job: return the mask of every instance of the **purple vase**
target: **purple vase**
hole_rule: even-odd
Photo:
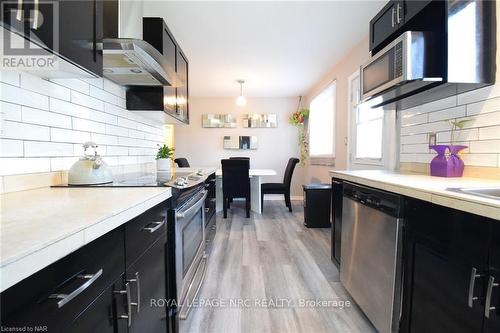
[[[431,176],[448,177],[460,177],[463,175],[464,167],[464,163],[457,154],[468,146],[458,145],[432,145],[428,148],[430,148],[436,151],[438,155],[432,159],[430,166],[430,170]]]

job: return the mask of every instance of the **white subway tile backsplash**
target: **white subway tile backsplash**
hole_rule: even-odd
[[[46,142],[36,141],[24,141],[24,156],[29,157],[45,157],[68,156],[73,156],[73,144],[61,143]]]
[[[20,86],[20,76],[19,72],[15,71],[7,70],[1,70],[0,73],[0,81],[8,84],[16,86]]]
[[[37,108],[47,110],[49,109],[49,97],[32,91],[27,90],[7,84],[1,82],[0,91],[0,99],[3,101]]]
[[[1,129],[0,150],[1,162],[0,173],[6,175],[67,170],[83,153],[82,143],[91,140],[99,144],[98,153],[104,156],[107,163],[121,170],[128,170],[138,163],[153,163],[157,149],[157,144],[164,142],[164,131],[161,124],[125,109],[125,89],[105,79],[61,79],[43,80],[28,74],[14,72],[0,77]]]
[[[1,126],[2,132],[2,137],[5,138],[18,139],[31,140],[50,141],[50,131],[48,127],[22,123],[19,122],[3,121]]]
[[[431,122],[447,120],[457,118],[464,117],[466,114],[465,106],[461,104],[461,106],[454,107],[447,109],[439,111],[435,111],[428,114],[429,118],[428,121]]]
[[[3,157],[23,157],[24,153],[23,146],[23,142],[22,140],[18,140],[0,139],[0,156]]]
[[[467,116],[468,116],[487,113],[491,112],[500,111],[500,98],[494,98],[492,99],[491,99],[467,105]]]
[[[462,158],[465,164],[466,165],[477,166],[494,167],[498,167],[498,155],[496,154],[476,154],[470,153],[472,154],[466,154],[462,155]]]
[[[469,146],[463,152],[463,160],[466,165],[492,167],[500,167],[500,85],[494,85],[412,108],[400,111],[401,120],[400,157],[400,162],[411,162],[428,163],[436,155],[425,150],[428,134],[436,133],[436,140],[438,144],[447,144],[451,142],[451,127],[448,121],[456,119],[460,120],[467,119],[471,121],[465,123],[464,128],[455,131],[454,143]]]
[[[73,144],[73,156],[83,156],[85,152],[85,150],[83,146],[83,144]],[[104,145],[98,144],[96,150],[99,155],[104,156],[107,154],[108,147]],[[94,148],[88,148],[87,150],[87,154],[93,154],[94,152]]]
[[[429,153],[430,150],[428,144],[405,144],[407,145],[402,145],[401,150],[402,153]]]
[[[2,158],[0,165],[0,175],[11,175],[18,174],[35,173],[46,172],[50,171],[50,158]]]
[[[424,143],[428,143],[428,135],[427,133],[425,134],[419,134],[415,135],[401,136],[400,141],[401,144],[411,144]]]
[[[90,96],[81,93],[76,91],[71,91],[71,102],[75,104],[81,105],[93,109],[100,111],[104,111],[104,104],[102,101]]]
[[[401,122],[401,123],[403,127],[420,124],[429,122],[428,121],[428,119],[429,115],[424,113],[424,114],[413,115],[411,116],[402,117]]]
[[[56,171],[69,170],[74,163],[80,158],[76,157],[58,157],[56,158],[51,158],[50,161],[50,171]]]
[[[485,140],[483,141],[474,141],[470,142],[470,144],[469,149],[470,153],[496,153],[500,154],[500,140]]]
[[[123,127],[113,126],[115,125],[108,125],[108,123],[105,127],[105,130],[106,134],[122,136],[124,137],[128,136],[128,129]]]
[[[54,83],[50,81],[28,74],[22,73],[21,76],[21,88],[39,93],[47,96],[54,97],[60,99],[70,101],[70,89]]]
[[[104,87],[103,85],[104,90],[117,96],[121,98],[121,99],[125,99],[126,97],[126,90],[122,87],[108,80],[104,80]]]
[[[91,137],[89,132],[84,132],[72,130],[61,129],[55,128],[51,128],[50,133],[51,141],[55,142],[78,143],[83,143],[90,140]]]
[[[23,122],[28,123],[47,126],[65,128],[71,128],[72,126],[71,117],[52,112],[48,112],[28,107],[22,107],[22,118]]]
[[[472,103],[486,100],[491,98],[500,97],[500,85],[495,85],[489,86],[471,91],[457,95],[457,104],[468,104]]]
[[[6,120],[21,121],[22,117],[21,109],[21,105],[4,102],[0,102],[0,118],[4,120]]]
[[[475,128],[471,128],[473,129],[456,130],[454,136],[454,141],[465,141],[478,140],[479,134],[479,129]],[[441,132],[437,133],[437,142],[440,143],[450,143],[451,141],[451,131],[446,131],[448,132]]]
[[[81,131],[93,132],[98,133],[105,133],[105,124],[89,120],[77,118],[73,118],[72,122],[73,124],[73,129]]]
[[[118,143],[118,137],[110,135],[99,134],[95,133],[91,133],[91,140],[99,145],[117,145]]]
[[[487,127],[479,128],[479,140],[485,140],[500,139],[500,126],[489,126],[491,127]]]
[[[90,117],[90,110],[86,107],[68,102],[60,100],[54,98],[50,98],[50,111],[64,114],[76,117],[87,119]]]
[[[108,146],[107,149],[107,156],[123,156],[128,155],[128,151],[129,149],[128,147],[116,146]]]
[[[102,78],[83,78],[82,81],[89,83],[89,84],[97,87],[102,89],[104,85],[104,79]]]
[[[88,95],[89,93],[89,89],[90,85],[86,82],[79,79],[75,79],[71,78],[68,79],[65,78],[61,79],[51,79],[51,81],[55,83],[68,88]]]

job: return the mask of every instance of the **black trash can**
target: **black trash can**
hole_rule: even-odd
[[[312,183],[310,184],[303,185],[304,197],[304,226],[311,228],[327,228],[331,227],[331,218],[330,214],[331,198],[331,184]]]

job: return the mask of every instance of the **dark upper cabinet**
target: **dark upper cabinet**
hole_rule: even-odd
[[[498,222],[486,218],[417,200],[410,200],[407,207],[408,218],[405,247],[405,275],[403,293],[403,315],[401,332],[448,332],[458,333],[465,332],[498,332],[498,310],[491,310],[489,320],[485,315],[485,305],[486,291],[489,277],[499,273],[492,266],[497,266],[498,246],[500,233],[489,233],[492,226],[498,228]],[[492,290],[491,306],[498,306],[498,287]]]
[[[3,18],[2,24],[6,27],[16,31],[31,41],[97,76],[102,76],[103,61],[102,57],[103,19],[103,5],[102,0],[92,0],[84,1],[59,0],[46,2],[31,0],[25,0],[21,2],[1,1]],[[25,50],[19,50],[21,55],[27,54]],[[23,4],[19,12],[18,3]]]
[[[188,89],[188,68],[189,64],[187,59],[183,52],[179,50],[177,56],[177,71],[179,82],[176,93],[177,98],[176,103],[176,113],[179,118],[189,122],[189,107],[188,98],[189,94]]]
[[[370,46],[370,50],[372,50],[377,46],[382,43],[397,31],[400,26],[403,22],[403,15],[404,7],[403,1],[390,0],[384,7],[370,22],[370,40],[369,42]]]
[[[423,14],[421,22],[412,23],[412,19],[424,11],[424,9],[434,0],[390,0],[369,23],[369,50],[374,54],[381,50],[385,46],[393,39],[405,31],[410,30],[426,31],[433,30],[432,25],[440,21],[435,19],[436,13],[429,15],[427,13]],[[440,2],[436,0],[435,2]]]
[[[173,85],[160,87],[158,86],[148,87],[132,86],[127,89],[127,109],[132,110],[163,111],[177,120],[184,123],[189,123],[189,93],[188,84],[189,64],[188,60],[166,24],[162,18],[146,17],[143,20],[143,39],[157,49],[166,59],[171,69],[175,72],[177,77]]]

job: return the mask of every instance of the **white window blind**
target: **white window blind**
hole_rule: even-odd
[[[309,150],[312,164],[332,164],[335,153],[335,107],[336,83],[334,82],[325,89],[311,101],[310,105],[309,126]]]

